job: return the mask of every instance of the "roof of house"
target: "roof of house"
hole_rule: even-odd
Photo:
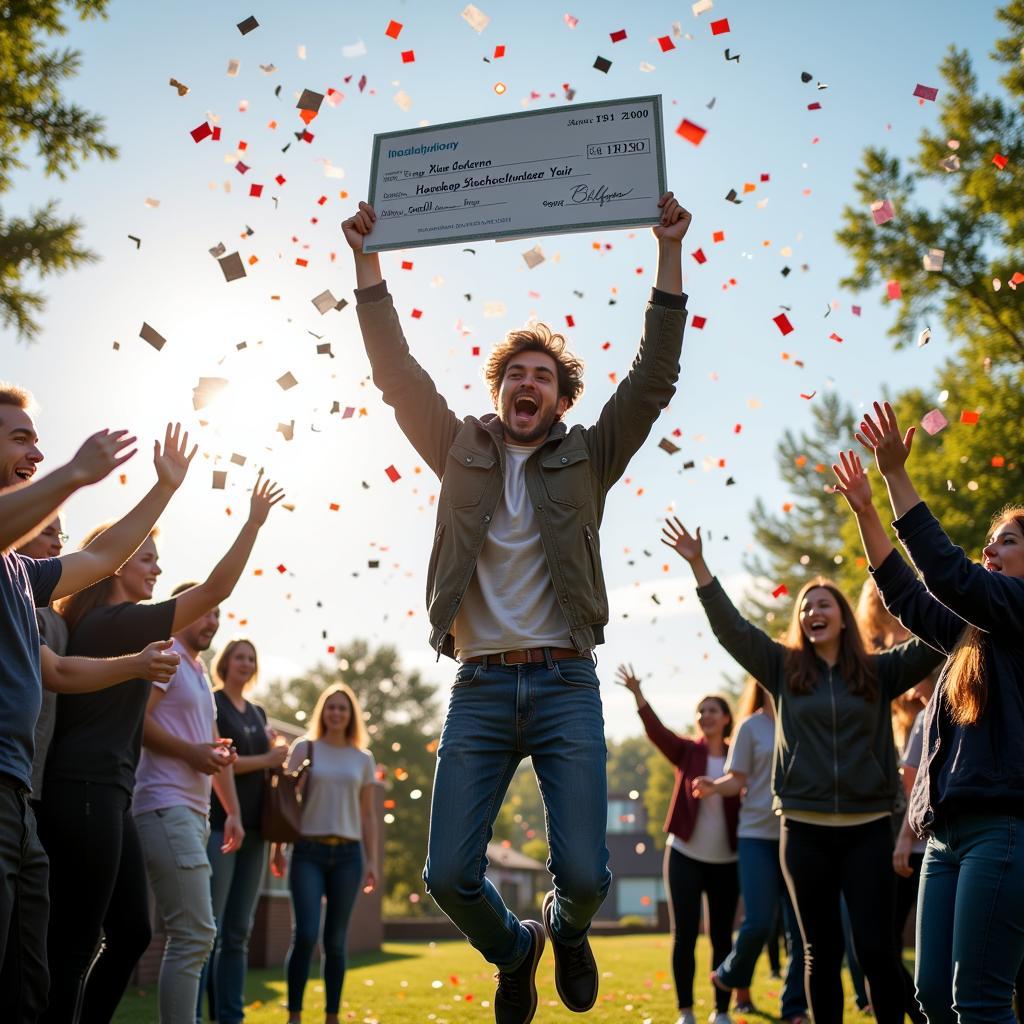
[[[487,858],[491,864],[513,869],[542,872],[547,870],[544,864],[510,847],[506,847],[497,842],[490,842],[487,847]]]

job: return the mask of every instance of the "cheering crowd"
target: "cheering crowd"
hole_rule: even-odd
[[[698,703],[696,740],[675,733],[656,717],[631,666],[619,668],[650,739],[677,769],[667,823],[666,876],[673,921],[672,960],[681,1024],[694,1024],[694,951],[703,894],[708,898],[716,1024],[727,1024],[731,1000],[750,1011],[752,968],[780,914],[790,953],[780,1012],[787,1021],[841,1022],[843,956],[864,975],[863,1001],[882,1023],[1013,1021],[1012,998],[1024,943],[1024,507],[997,512],[978,565],[952,544],[915,490],[906,467],[912,444],[889,406],[874,406],[856,435],[884,478],[906,561],[887,539],[857,453],[843,450],[834,466],[838,489],[857,519],[870,569],[858,614],[832,582],[813,578],[798,593],[788,633],[777,641],[743,618],[706,565],[699,529],[668,521],[662,540],[689,563],[715,637],[751,677],[741,715],[715,694]],[[155,485],[127,516],[92,530],[81,550],[63,554],[62,503],[133,457],[135,438],[105,430],[87,439],[71,462],[35,479],[42,456],[26,390],[0,384],[0,984],[13,1021],[109,1022],[150,939],[149,889],[167,934],[158,990],[162,1024],[190,1024],[201,1017],[206,992],[221,1024],[243,1021],[247,942],[264,866],[289,877],[294,925],[287,966],[289,1021],[299,1022],[313,948],[321,942],[328,1024],[337,1024],[344,978],[346,929],[359,890],[373,888],[382,868],[373,807],[374,763],[356,696],[345,685],[327,688],[290,751],[246,694],[259,669],[254,643],[234,637],[215,656],[212,691],[201,658],[218,633],[218,607],[233,591],[281,489],[258,476],[244,526],[204,582],[182,582],[164,602],[150,600],[161,569],[155,524],[184,479],[196,450],[177,424],[154,449]],[[536,970],[549,941],[559,998],[580,1014],[596,1004],[600,974],[587,933],[609,886],[604,724],[594,653],[609,619],[598,535],[607,496],[676,390],[685,320],[680,248],[691,218],[669,192],[659,200],[658,267],[635,362],[590,428],[562,422],[582,390],[582,365],[543,323],[510,333],[486,363],[495,413],[457,418],[409,350],[376,256],[361,251],[376,215],[366,203],[342,226],[355,261],[357,311],[374,380],[408,438],[442,483],[426,584],[432,648],[459,661],[438,753],[424,881],[435,901],[497,971],[496,1024],[528,1024],[538,1009]],[[553,883],[538,921],[518,920],[486,877],[486,843],[516,766],[530,755],[544,799]],[[261,835],[268,780],[283,769],[304,771],[300,836],[287,852]],[[920,875],[915,980],[903,970],[899,947]],[[732,925],[741,893],[746,915],[734,943]]]

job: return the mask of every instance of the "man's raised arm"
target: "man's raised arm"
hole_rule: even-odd
[[[691,223],[691,214],[681,207],[670,191],[660,199],[661,221],[651,229],[658,244],[658,266],[655,286],[646,310],[644,331],[637,354],[630,369],[602,410],[597,422],[587,433],[592,465],[605,487],[609,487],[622,475],[629,461],[647,438],[654,423],[675,393],[685,320],[685,296],[682,292],[681,243]]]
[[[449,449],[459,427],[459,421],[437,389],[429,375],[411,354],[380,267],[378,255],[362,252],[363,238],[371,232],[376,216],[370,204],[361,202],[357,213],[342,224],[345,237],[353,252],[356,274],[357,314],[375,385],[381,392],[385,402],[395,410],[397,422],[405,435],[438,477],[442,476]]]

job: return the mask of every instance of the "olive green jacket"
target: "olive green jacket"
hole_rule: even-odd
[[[603,641],[603,628],[608,622],[608,602],[601,564],[599,534],[607,491],[621,475],[675,391],[685,318],[685,297],[654,290],[646,307],[644,333],[633,365],[603,409],[596,424],[587,428],[558,422],[525,463],[526,488],[535,509],[550,575],[575,648],[584,653]],[[433,649],[454,657],[452,626],[471,579],[505,482],[503,427],[496,414],[458,419],[409,350],[385,282],[356,291],[357,312],[374,382],[395,412],[398,424],[425,462],[441,480],[433,547],[427,569],[426,594]]]

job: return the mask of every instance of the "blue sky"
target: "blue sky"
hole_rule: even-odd
[[[178,581],[207,573],[241,523],[252,466],[263,465],[287,487],[295,511],[278,509],[261,537],[249,572],[226,607],[225,641],[243,617],[271,673],[299,669],[354,635],[399,646],[406,663],[446,687],[453,666],[433,663],[422,594],[438,483],[419,462],[371,385],[352,307],[321,317],[309,301],[326,287],[351,300],[352,269],[338,225],[366,190],[373,133],[558,104],[568,83],[579,102],[656,93],[663,95],[669,184],[694,215],[685,250],[705,249],[706,265],[684,257],[690,311],[708,322],[687,334],[677,395],[609,501],[601,537],[614,614],[600,658],[610,736],[638,731],[628,695],[611,685],[615,663],[628,659],[646,676],[652,703],[677,725],[689,720],[696,699],[734,668],[710,639],[684,563],[658,544],[660,521],[668,509],[713,533],[706,557],[737,599],[747,584],[741,558],[752,542],[748,511],[758,495],[774,510],[790,497],[774,473],[774,446],[782,430],[807,424],[810,404],[799,395],[833,388],[856,405],[872,400],[884,386],[928,385],[949,349],[940,323],[928,348],[894,353],[885,332],[892,319],[879,294],[848,295],[837,285],[849,264],[833,238],[864,146],[880,144],[907,154],[936,110],[911,96],[916,84],[940,85],[937,66],[951,41],[973,53],[984,86],[996,87],[988,54],[998,31],[992,7],[958,3],[723,2],[695,18],[689,4],[479,2],[492,21],[480,35],[459,16],[465,3],[143,4],[119,0],[106,21],[75,24],[66,41],[83,52],[83,70],[69,88],[77,102],[104,115],[120,160],[88,163],[67,182],[44,179],[33,165],[2,200],[9,215],[54,197],[85,222],[85,241],[103,257],[96,265],[44,282],[49,301],[40,342],[28,348],[2,332],[3,375],[31,387],[39,401],[38,427],[51,465],[68,458],[85,435],[103,426],[127,426],[149,440],[173,417],[198,428],[202,453],[163,522],[161,597]],[[656,256],[648,231],[640,230],[537,238],[548,260],[530,271],[520,255],[535,241],[413,249],[413,271],[399,270],[400,253],[385,254],[383,263],[412,347],[459,414],[489,411],[474,344],[483,348],[533,315],[563,329],[587,363],[587,392],[572,418],[591,421],[633,357]],[[72,499],[67,510],[71,538],[127,508],[152,479],[145,447],[128,468],[127,483],[110,480]],[[313,143],[295,142],[301,89],[344,94],[312,123]],[[245,279],[227,284],[207,250],[218,243],[258,260]],[[202,376],[226,376],[231,383],[216,405],[195,414],[191,390]],[[674,134],[684,116],[708,129],[699,148]],[[188,132],[215,116],[223,138],[195,145]],[[137,336],[145,320],[169,340],[159,354]],[[771,321],[784,303],[796,330],[784,340]],[[668,457],[656,444],[678,428],[682,452]],[[683,32],[667,54],[656,43],[676,21]],[[722,198],[748,181],[758,186],[736,207]],[[367,412],[346,420],[328,413],[335,401]],[[312,332],[331,342],[336,359],[316,355]],[[229,469],[227,491],[211,490],[212,469]],[[251,14],[260,28],[242,37],[235,24]],[[274,382],[289,370],[300,383],[285,393]],[[709,22],[728,17],[730,33],[713,37]],[[296,436],[286,443],[275,427],[293,419]],[[396,41],[384,35],[391,18],[405,26]],[[599,54],[614,62],[606,75],[591,67]],[[234,451],[248,456],[244,471],[226,462]],[[363,41],[366,54],[346,58],[342,49]],[[167,84],[172,76],[190,87],[185,98]],[[383,471],[392,464],[403,478],[392,485]],[[262,198],[248,197],[251,182],[265,184]],[[484,316],[492,303],[504,304],[504,316]],[[499,44],[507,56],[485,63]]]

